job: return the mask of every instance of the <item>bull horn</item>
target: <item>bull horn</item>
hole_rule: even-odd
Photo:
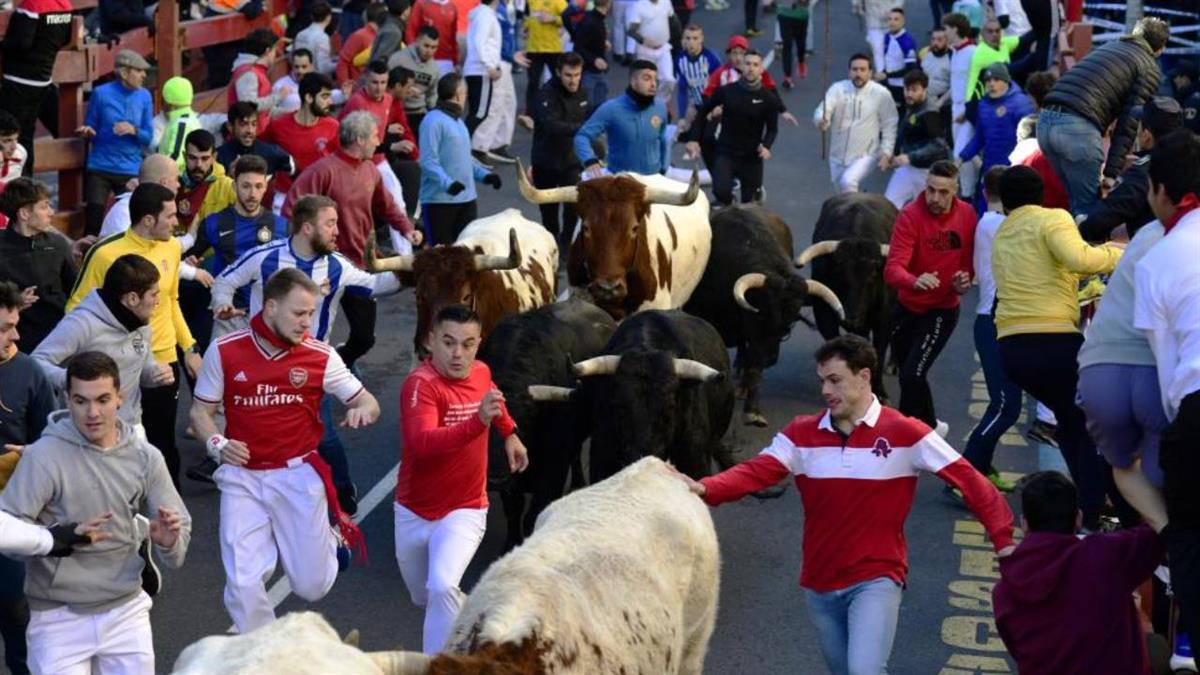
[[[827,240],[813,243],[807,248],[795,259],[795,267],[803,267],[816,258],[825,255],[831,254],[837,249],[840,242],[839,240]]]
[[[516,162],[516,167],[519,191],[526,200],[535,205],[562,203],[575,203],[577,199],[577,187],[571,186],[543,189],[537,189],[530,184],[522,161],[518,158]]]
[[[601,355],[573,364],[573,370],[577,376],[582,377],[596,375],[610,375],[615,373],[621,358],[619,355]]]
[[[674,369],[676,376],[682,379],[688,379],[709,382],[721,379],[723,373],[713,368],[696,360],[675,358],[674,361]]]
[[[356,628],[350,631],[342,640],[343,644],[358,648],[360,644],[360,630]]]
[[[815,280],[806,280],[808,294],[819,298],[829,305],[838,316],[840,320],[845,321],[845,313],[844,308],[839,299],[833,291],[825,285]]]
[[[733,296],[738,305],[749,311],[757,313],[759,310],[751,304],[745,299],[745,294],[748,290],[764,286],[766,281],[766,275],[761,273],[748,273],[739,277],[736,281],[733,287]]]
[[[384,652],[370,652],[366,654],[385,675],[425,675],[430,669],[431,656],[419,652],[401,651],[386,651]]]
[[[645,203],[650,204],[655,204],[679,206],[689,206],[696,200],[699,194],[699,172],[694,167],[692,175],[685,192],[681,193],[671,190],[664,190],[647,186],[645,192]]]
[[[377,246],[374,231],[368,234],[367,241],[364,250],[364,264],[369,271],[378,272],[392,271],[397,272],[411,272],[413,267],[414,256],[410,255],[395,256],[381,259],[377,257]]]
[[[474,256],[475,265],[477,270],[509,270],[518,268],[521,264],[522,256],[515,228],[509,228],[509,256],[502,256],[478,254]]]
[[[881,244],[880,246],[881,254],[885,257],[889,256],[890,246],[887,244]]]
[[[530,385],[527,390],[532,400],[539,402],[569,402],[575,390],[574,388],[545,385]]]

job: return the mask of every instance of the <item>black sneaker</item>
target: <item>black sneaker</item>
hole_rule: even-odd
[[[185,470],[185,474],[188,478],[200,482],[205,482],[211,484],[215,484],[213,474],[219,465],[210,458],[206,457]]]
[[[358,493],[356,484],[352,484],[344,488],[340,487],[336,489],[338,501],[342,511],[351,516],[356,515],[358,510]]]
[[[1055,438],[1056,426],[1040,420],[1036,420],[1029,428],[1026,433],[1027,437],[1033,441],[1054,447],[1059,447]]]
[[[488,154],[482,151],[472,150],[471,155],[479,165],[488,170],[492,170],[494,166],[488,163]]]
[[[144,566],[141,575],[141,582],[142,588],[150,597],[154,597],[161,592],[163,583],[161,574],[153,558],[150,539],[148,538],[142,541],[138,550],[139,556],[144,560]]]
[[[507,146],[503,146],[488,151],[485,155],[486,159],[495,163],[512,164],[516,162],[516,158],[509,151]]]

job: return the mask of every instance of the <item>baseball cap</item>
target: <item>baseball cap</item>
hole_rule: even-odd
[[[1183,109],[1174,98],[1162,96],[1154,96],[1147,100],[1144,105],[1134,108],[1132,112],[1135,118],[1141,121],[1144,126],[1157,138],[1183,126]]]
[[[731,36],[727,44],[726,51],[730,51],[736,48],[740,48],[744,50],[750,50],[750,44],[746,37],[739,35],[735,35]]]
[[[139,54],[131,50],[123,49],[117,53],[115,61],[115,67],[128,67],[146,71],[150,69],[150,64]]]
[[[998,79],[1011,84],[1011,78],[1007,66],[1002,63],[993,63],[984,69],[980,79],[984,82],[994,79]]]

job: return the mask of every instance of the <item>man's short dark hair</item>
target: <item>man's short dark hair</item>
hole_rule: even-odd
[[[744,57],[747,56],[753,56],[751,55],[757,56],[761,59],[763,54],[755,48],[751,48],[744,53]]]
[[[1036,105],[1040,108],[1044,98],[1049,92],[1057,81],[1057,75],[1049,71],[1040,71],[1030,74],[1026,81],[1026,92]]]
[[[973,31],[969,20],[963,13],[952,12],[942,16],[942,26],[954,28],[959,36],[963,38],[967,38],[971,37]]]
[[[316,295],[320,295],[320,286],[301,270],[295,267],[281,268],[271,275],[263,287],[263,303],[272,300],[278,301],[286,297],[292,290],[298,286]]]
[[[315,60],[312,51],[306,48],[298,48],[293,51],[291,56],[293,63],[297,57],[306,57],[311,63],[315,63]]]
[[[324,0],[319,0],[310,6],[310,16],[313,22],[322,22],[332,14],[332,8],[330,4]]]
[[[370,73],[377,75],[388,75],[388,68],[387,64],[384,60],[378,59],[368,63],[365,70]]]
[[[399,18],[410,8],[411,4],[408,0],[387,0],[386,5],[389,14],[395,17]]]
[[[630,75],[631,79],[637,72],[644,70],[651,70],[657,72],[656,64],[648,60],[642,59],[638,59],[633,61],[630,67]]]
[[[1170,27],[1168,23],[1155,17],[1144,17],[1136,23],[1131,34],[1135,37],[1142,37],[1155,52],[1165,48],[1170,38]]]
[[[85,351],[72,356],[67,363],[66,374],[67,388],[69,392],[74,381],[90,382],[106,378],[112,378],[114,389],[119,390],[121,385],[119,368],[114,360],[106,354],[98,351]]]
[[[869,341],[857,335],[847,334],[829,340],[822,344],[813,354],[817,365],[835,358],[844,360],[852,373],[857,373],[866,368],[874,372],[877,366],[878,357],[876,351]]]
[[[175,201],[175,194],[169,188],[157,183],[141,183],[134,190],[129,201],[130,223],[135,226],[144,218],[148,216],[158,217],[162,212],[166,203]]]
[[[244,121],[254,119],[257,123],[258,115],[258,106],[255,102],[249,101],[237,101],[229,107],[227,114],[227,121],[231,128],[239,121]]]
[[[897,6],[890,9],[890,13],[897,13],[904,17],[905,14],[905,10],[901,7]]]
[[[185,142],[185,146],[191,146],[200,152],[206,152],[214,149],[216,144],[216,140],[214,135],[206,129],[195,129],[186,136]]]
[[[24,303],[21,289],[14,283],[10,281],[0,282],[0,306],[10,312],[18,311]]]
[[[238,158],[234,163],[232,169],[232,177],[235,182],[240,175],[251,173],[269,176],[270,174],[266,160],[260,156],[255,154],[245,154]]]
[[[336,203],[328,196],[316,194],[307,194],[297,200],[293,206],[290,232],[296,234],[304,223],[315,224],[320,211],[325,208],[336,208]]]
[[[444,306],[436,313],[433,324],[435,326],[447,321],[462,324],[473,323],[481,326],[481,319],[475,310],[465,305],[457,304]]]
[[[847,63],[848,67],[851,67],[855,61],[862,60],[867,62],[869,68],[873,69],[874,67],[873,61],[871,56],[862,52],[856,52],[850,56]]]
[[[413,71],[402,66],[396,66],[389,71],[388,85],[389,89],[398,86],[405,85],[413,79],[415,75]]]
[[[937,160],[929,167],[929,175],[946,178],[957,179],[959,175],[959,169],[951,160]]]
[[[436,27],[429,25],[425,25],[420,28],[417,33],[417,39],[423,36],[428,37],[436,41],[440,39],[440,34]]]
[[[1029,166],[1018,165],[1007,168],[1001,177],[999,187],[999,196],[1005,211],[1010,212],[1023,206],[1032,205],[1042,205],[1044,196],[1044,183],[1038,172]]]
[[[365,18],[366,22],[374,24],[378,26],[383,24],[388,14],[388,9],[386,5],[380,2],[374,2],[366,7]]]
[[[455,72],[451,72],[442,76],[437,85],[437,97],[439,101],[448,101],[453,99],[463,82],[463,76]]]
[[[566,68],[582,68],[584,64],[582,56],[573,51],[562,55],[558,62],[558,69],[560,70]]]
[[[985,174],[983,182],[985,193],[989,199],[996,199],[999,195],[1001,178],[1005,172],[1009,167],[1002,165],[992,166]]]
[[[137,254],[125,254],[116,259],[110,266],[105,275],[101,291],[106,296],[113,299],[118,299],[129,293],[134,293],[140,297],[157,285],[160,280],[160,274],[157,267],[147,259]]]
[[[0,110],[0,136],[8,136],[20,133],[20,129],[19,122],[16,117],[9,112]]]
[[[258,57],[262,56],[278,42],[279,37],[269,29],[265,28],[258,28],[253,30],[245,37],[242,47],[242,52]]]
[[[903,82],[904,87],[919,85],[923,88],[928,88],[929,82],[929,77],[924,71],[918,70],[912,70],[904,75]]]
[[[10,182],[4,192],[0,197],[0,209],[14,224],[17,220],[17,213],[22,208],[31,207],[41,200],[50,198],[51,194],[49,188],[41,182],[29,177],[19,177]]]
[[[323,89],[333,91],[335,88],[335,84],[332,78],[324,73],[314,72],[310,72],[302,77],[297,89],[302,102],[306,97],[311,96],[315,99]]]
[[[1020,497],[1023,514],[1031,532],[1052,532],[1064,534],[1074,534],[1076,530],[1077,490],[1069,478],[1057,471],[1041,471],[1029,475],[1022,480],[1020,486]]]
[[[1179,129],[1156,140],[1154,147],[1150,152],[1150,161],[1149,174],[1152,190],[1156,190],[1156,186],[1163,186],[1172,202],[1177,204],[1190,192],[1200,193],[1200,137],[1187,129]]]

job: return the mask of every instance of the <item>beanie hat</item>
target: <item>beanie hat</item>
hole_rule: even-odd
[[[191,106],[193,99],[193,85],[189,80],[183,77],[176,76],[169,79],[162,87],[162,96],[165,103],[176,106]]]
[[[981,81],[986,82],[993,79],[1001,80],[1007,83],[1011,83],[1011,77],[1007,66],[1003,63],[998,62],[990,65],[984,69],[981,77]]]

